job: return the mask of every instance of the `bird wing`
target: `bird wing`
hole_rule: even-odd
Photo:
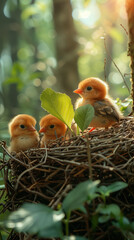
[[[109,101],[108,99],[104,99],[104,100],[97,101],[93,104],[95,111],[95,115],[100,115],[105,117],[107,116],[109,118],[113,118],[117,120],[115,121],[119,121],[120,120],[120,116],[119,111],[113,102]]]

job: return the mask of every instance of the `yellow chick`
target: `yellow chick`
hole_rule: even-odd
[[[123,117],[121,113],[116,105],[113,100],[109,97],[108,92],[108,86],[105,82],[98,78],[91,77],[84,80],[79,83],[78,88],[73,92],[78,94],[82,97],[76,101],[76,103],[75,107],[77,108],[81,106],[83,106],[87,104],[91,104],[94,108],[95,112],[95,115],[92,120],[89,126],[95,128],[101,128],[103,127],[107,129],[110,126],[117,122]]]
[[[16,152],[25,151],[31,148],[34,148],[38,147],[39,141],[39,135],[35,128],[36,122],[35,118],[32,117],[32,116],[25,114],[20,114],[16,116],[8,123],[9,132],[11,137],[10,146],[8,149],[10,152]]]
[[[40,123],[40,129],[39,133],[44,133],[44,134],[41,140],[41,147],[45,147],[45,145],[47,145],[54,140],[58,138],[63,137],[63,141],[65,138],[64,139],[66,131],[67,130],[67,126],[60,120],[54,116],[50,114],[47,115],[41,118],[39,125]]]

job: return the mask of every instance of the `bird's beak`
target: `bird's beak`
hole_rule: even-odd
[[[72,92],[79,94],[82,94],[82,90],[81,89],[77,89]]]
[[[31,126],[27,128],[29,129],[27,130],[32,131],[36,131],[35,127]]]
[[[39,131],[39,133],[45,133],[46,131],[46,129],[45,128],[41,128]]]

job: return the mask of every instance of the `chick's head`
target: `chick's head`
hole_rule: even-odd
[[[67,129],[66,125],[60,120],[52,115],[50,114],[46,116],[41,119],[39,125],[40,123],[40,130],[39,132],[51,137],[59,137],[64,136]]]
[[[10,135],[12,136],[10,137],[14,137],[24,135],[32,135],[34,134],[36,130],[35,128],[36,122],[35,118],[32,117],[32,116],[25,114],[20,114],[18,115],[12,119],[8,125]]]
[[[92,77],[93,78],[88,78],[80,82],[78,86],[78,89],[77,89],[73,92],[76,93],[80,95],[85,99],[93,99],[97,100],[104,99],[108,92],[108,86],[105,82],[98,78],[94,78]]]

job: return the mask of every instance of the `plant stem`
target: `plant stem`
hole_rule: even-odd
[[[87,152],[89,167],[89,179],[93,180],[92,179],[92,170],[91,157],[90,147],[89,143],[90,145],[89,140],[87,136]]]
[[[69,236],[69,221],[71,213],[70,210],[67,214],[67,219],[65,219],[65,228],[66,236]]]

